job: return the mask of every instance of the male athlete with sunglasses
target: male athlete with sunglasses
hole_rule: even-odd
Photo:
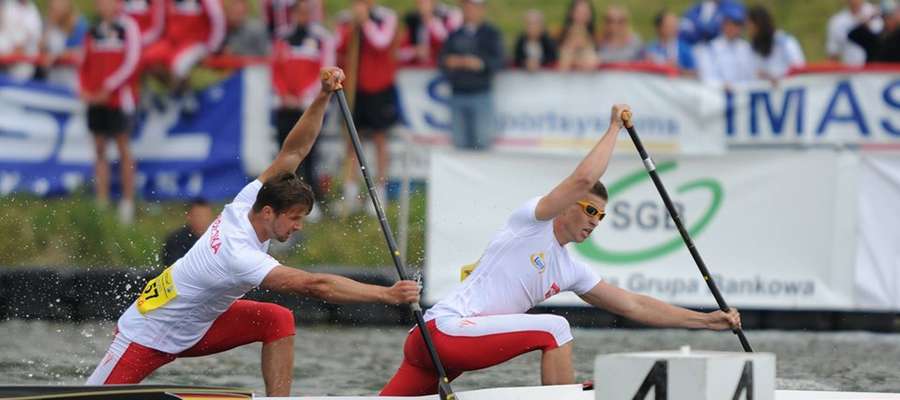
[[[497,365],[521,354],[538,349],[542,351],[541,380],[544,385],[574,383],[574,375],[571,358],[573,337],[566,318],[550,314],[525,314],[529,309],[563,291],[573,291],[589,304],[650,326],[721,330],[741,327],[738,311],[702,313],[674,306],[649,297],[629,292],[604,282],[589,268],[573,260],[564,247],[567,243],[585,241],[604,217],[608,194],[600,179],[607,168],[622,124],[621,113],[629,108],[626,104],[612,107],[610,128],[571,174],[545,196],[531,199],[512,213],[506,224],[494,238],[461,286],[426,312],[425,320],[450,381],[465,372]],[[437,393],[437,376],[419,330],[412,330],[404,345],[404,360],[395,375],[381,391],[383,396],[409,396]]]

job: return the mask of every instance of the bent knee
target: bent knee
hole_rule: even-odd
[[[553,335],[557,347],[562,346],[572,341],[573,337],[571,331],[571,327],[567,319],[561,316],[549,314],[544,316],[545,320],[545,324],[549,333]]]
[[[266,305],[264,314],[267,321],[268,328],[263,338],[264,343],[272,342],[286,337],[295,335],[295,321],[293,313],[290,309],[279,305],[270,303]]]

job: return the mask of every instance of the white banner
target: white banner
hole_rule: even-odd
[[[859,182],[859,210],[858,249],[856,277],[857,286],[856,290],[859,306],[866,309],[879,309],[900,310],[900,154],[863,154]]]
[[[900,145],[900,80],[897,73],[837,73],[801,75],[783,80],[776,85],[764,82],[737,88],[731,91],[705,85],[694,79],[669,77],[629,72],[575,73],[508,71],[497,76],[493,93],[496,113],[495,128],[498,149],[583,149],[592,146],[608,125],[610,106],[615,103],[629,103],[635,111],[635,123],[649,151],[654,153],[721,154],[728,145],[871,144]],[[398,76],[401,107],[406,125],[422,142],[448,143],[450,134],[449,85],[436,71],[415,69],[401,71]],[[620,151],[630,152],[634,149],[626,139],[618,145]]]
[[[814,151],[806,152],[733,152],[728,156],[686,157],[656,160],[658,170],[703,257],[730,305],[780,309],[845,309],[854,307],[853,287],[854,243],[857,155],[848,152]],[[494,233],[501,228],[511,211],[531,197],[544,195],[572,171],[582,157],[559,155],[469,154],[442,151],[432,155],[429,195],[426,302],[433,303],[448,294],[459,282],[459,266],[476,261]],[[605,280],[624,288],[682,305],[714,307],[715,303],[637,156],[615,157],[604,179],[611,194],[607,217],[587,242],[567,247],[576,259],[594,268]],[[572,294],[554,297],[551,304],[580,305],[584,304]]]
[[[713,120],[722,108],[723,99],[720,91],[697,84],[694,80],[625,72],[585,73],[569,73],[509,71],[499,74],[495,83],[494,99],[495,109],[495,133],[498,149],[518,149],[565,150],[589,148],[608,127],[610,110],[614,103],[628,103],[636,110],[635,123],[648,150],[657,152],[716,153],[724,150],[724,136],[708,129],[708,121]],[[401,107],[406,125],[425,142],[448,143],[450,134],[449,85],[438,73],[430,70],[402,70],[398,76]],[[623,150],[634,149],[624,136],[619,147]]]

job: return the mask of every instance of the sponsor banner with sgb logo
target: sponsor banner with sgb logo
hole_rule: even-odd
[[[703,156],[656,159],[657,171],[668,190],[683,221],[725,298],[734,306],[795,309],[841,309],[854,307],[853,289],[856,240],[855,172],[859,155],[848,152],[821,151],[793,152],[733,152],[726,156]],[[531,198],[546,194],[572,171],[583,155],[532,155],[501,154],[481,155],[446,152],[433,154],[429,200],[426,301],[435,302],[459,284],[459,267],[477,260],[494,234],[502,227],[512,211]],[[567,245],[573,258],[590,266],[609,283],[678,304],[693,306],[713,306],[715,302],[637,155],[614,157],[603,179],[610,193],[605,218],[584,243]],[[585,305],[572,294],[552,297],[550,304]],[[533,256],[522,254],[523,269],[533,268]]]

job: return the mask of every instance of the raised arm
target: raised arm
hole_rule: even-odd
[[[614,149],[619,131],[623,126],[621,116],[622,111],[631,109],[628,105],[617,104],[612,107],[610,125],[604,135],[570,175],[539,201],[535,211],[538,220],[550,220],[557,216],[567,207],[582,199],[603,174],[606,170]]]
[[[593,289],[579,296],[587,303],[648,326],[663,327],[718,330],[733,329],[741,326],[739,313],[734,309],[726,313],[717,310],[709,313],[697,312],[669,304],[651,297],[630,292],[604,282],[600,282]]]
[[[291,130],[285,140],[280,151],[270,166],[257,178],[264,182],[269,178],[281,172],[287,171],[294,172],[307,155],[312,147],[321,129],[325,112],[333,92],[340,88],[345,78],[343,71],[335,67],[326,67],[321,70],[320,76],[322,83],[320,92],[310,106],[306,109],[301,117]]]
[[[318,298],[333,303],[382,303],[395,305],[415,302],[419,302],[419,288],[416,281],[400,281],[389,287],[361,283],[351,279],[336,275],[324,273],[311,273],[298,269],[279,265],[270,271],[259,286],[265,289]]]

